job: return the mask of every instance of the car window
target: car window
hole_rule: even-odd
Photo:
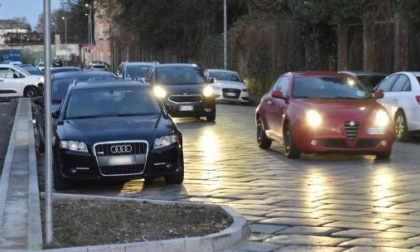
[[[12,69],[8,68],[1,68],[0,71],[0,77],[7,78],[22,78],[22,75],[18,72]]]
[[[192,67],[164,67],[156,69],[156,83],[165,85],[182,84],[200,84],[205,83],[205,76],[201,73],[199,69]]]
[[[405,89],[409,83],[409,79],[408,77],[404,75],[400,75],[395,82],[391,89],[392,92],[399,92],[404,91],[404,87]]]
[[[66,119],[76,118],[93,117],[120,116],[128,116],[156,114],[160,113],[161,111],[160,107],[155,97],[150,90],[145,88],[125,87],[106,87],[108,88],[103,88],[84,90],[74,90],[69,98],[65,114]]]
[[[275,90],[281,91],[284,93],[282,94],[286,96],[288,92],[289,79],[286,77],[280,77],[273,85],[271,91],[277,91]]]
[[[217,80],[221,80],[230,81],[240,82],[241,80],[238,74],[233,72],[214,71],[213,71],[210,71],[208,75],[210,75],[208,76]]]
[[[296,98],[310,98],[333,99],[359,99],[370,98],[372,97],[370,93],[358,79],[344,77],[297,77],[294,79],[294,83],[292,91],[292,96]]]
[[[384,80],[378,84],[378,86],[373,90],[381,90],[385,92],[389,92],[391,90],[393,85],[395,81],[399,76],[400,75],[395,75],[388,77]]]
[[[134,78],[139,77],[143,78],[145,77],[147,72],[150,67],[151,66],[143,65],[128,65],[126,68],[125,77],[128,78]]]

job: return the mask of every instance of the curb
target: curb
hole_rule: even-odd
[[[224,251],[228,250],[241,243],[247,241],[250,235],[250,231],[245,218],[240,215],[229,206],[219,205],[213,205],[197,203],[150,200],[101,196],[77,195],[54,193],[53,198],[56,199],[99,199],[121,201],[133,201],[146,202],[156,204],[192,206],[203,206],[215,209],[219,208],[232,218],[233,222],[231,226],[220,232],[200,237],[179,238],[175,239],[142,242],[102,245],[51,249],[46,250],[52,252],[90,252],[92,251],[127,252],[133,251],[140,252],[163,251],[168,252],[193,252],[198,251],[202,252],[207,251],[209,252]]]

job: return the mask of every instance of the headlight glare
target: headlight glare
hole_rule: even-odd
[[[322,118],[318,111],[312,110],[308,110],[306,114],[306,120],[309,126],[310,125],[312,127],[317,127],[321,125],[322,123]]]
[[[73,151],[84,152],[88,152],[88,150],[86,145],[84,142],[74,141],[60,141],[60,148],[69,150]]]
[[[167,94],[165,90],[164,88],[163,90],[163,88],[159,86],[155,86],[153,90],[156,97],[161,98],[162,98],[166,97],[166,93]]]
[[[379,127],[386,127],[389,123],[389,117],[386,111],[385,111],[381,109],[379,110],[377,110],[375,114],[375,125]]]
[[[176,143],[177,141],[177,136],[175,135],[170,135],[166,136],[163,136],[155,139],[154,144],[154,149],[160,148],[168,146],[173,143]]]
[[[206,97],[212,96],[213,94],[213,88],[210,86],[206,86],[203,91],[203,95]]]

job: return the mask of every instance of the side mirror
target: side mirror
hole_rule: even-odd
[[[274,90],[276,91],[272,91],[271,96],[274,98],[279,98],[283,99],[285,98],[282,91],[278,90]]]
[[[374,98],[377,99],[382,99],[384,97],[384,93],[383,90],[376,90],[373,94]]]
[[[44,107],[44,97],[42,96],[38,96],[34,98],[34,102],[35,104],[40,106],[43,107]]]

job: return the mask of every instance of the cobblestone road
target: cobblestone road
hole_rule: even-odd
[[[181,201],[210,202],[229,205],[246,218],[252,231],[252,235],[248,243],[236,248],[235,251],[414,251],[420,251],[420,140],[416,139],[408,143],[395,143],[391,160],[377,162],[373,156],[322,155],[303,155],[300,160],[289,160],[283,156],[281,146],[275,143],[270,150],[260,150],[256,143],[256,132],[254,120],[255,107],[228,105],[218,105],[215,124],[193,119],[175,119],[184,136],[185,180],[183,185],[165,185],[163,180],[157,180],[151,185],[145,186],[142,180],[133,180],[117,187],[111,185],[82,187],[76,193],[115,195],[146,199]]]

